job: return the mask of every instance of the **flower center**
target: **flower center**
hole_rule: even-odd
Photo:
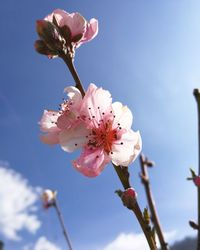
[[[117,129],[113,129],[112,126],[112,122],[108,121],[106,124],[102,124],[97,128],[93,128],[92,133],[90,136],[90,139],[88,143],[88,146],[95,147],[102,147],[107,154],[111,153],[113,142],[117,140]]]

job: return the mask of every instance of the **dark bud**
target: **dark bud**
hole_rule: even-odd
[[[70,45],[71,43],[71,32],[70,28],[66,25],[65,25],[61,27],[59,27],[59,31],[61,35],[65,40],[67,45]]]
[[[52,23],[48,21],[43,20],[40,20],[36,21],[36,29],[39,36],[46,44],[49,48],[49,49],[54,50],[61,50],[63,47],[63,42],[58,30],[56,26]]]
[[[50,49],[49,48],[43,40],[36,40],[34,46],[36,51],[41,54],[46,55],[51,58],[51,57],[56,56],[57,56],[58,53],[57,52]]]
[[[189,225],[195,230],[199,230],[199,225],[197,224],[193,221],[189,221]]]
[[[74,36],[71,40],[71,42],[76,43],[77,43],[82,39],[83,35],[84,34],[78,34]]]

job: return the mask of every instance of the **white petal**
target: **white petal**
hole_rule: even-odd
[[[59,117],[59,113],[56,111],[44,110],[43,116],[42,117],[39,123],[40,125],[40,129],[44,132],[54,132],[59,131],[59,130],[56,124],[58,117]]]
[[[89,140],[85,137],[89,135],[90,131],[81,123],[75,127],[73,127],[70,129],[64,130],[60,132],[59,137],[59,141],[61,146],[64,151],[68,152],[72,152],[77,149],[84,146],[87,142]]]
[[[64,90],[65,94],[66,92],[69,98],[70,99],[74,101],[80,101],[82,100],[82,96],[81,93],[78,88],[77,88],[73,86],[68,86],[70,87],[66,87]]]
[[[129,129],[131,128],[133,117],[132,118],[132,113],[128,107],[127,106],[123,106],[122,103],[118,102],[116,102],[112,104],[113,112],[115,116],[114,123],[115,121],[115,126],[119,123],[121,128]]]
[[[134,131],[130,129],[131,130],[127,130],[127,132],[123,134],[120,140],[121,141],[118,141],[113,145],[112,150],[113,154],[111,155],[112,159],[112,162],[116,165],[127,166],[136,159],[136,158],[140,152],[142,147],[142,142],[141,137],[139,131],[135,132]]]

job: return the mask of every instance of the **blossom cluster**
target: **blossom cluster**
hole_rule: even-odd
[[[72,86],[66,87],[64,91],[67,95],[68,99],[64,100],[60,107],[60,111],[45,110],[40,122],[41,130],[44,132],[41,136],[41,140],[47,144],[59,144],[64,151],[68,152],[72,152],[78,149],[82,149],[80,156],[72,162],[74,167],[80,172],[86,176],[90,177],[94,177],[100,174],[106,165],[111,161],[114,165],[127,166],[136,159],[141,150],[142,143],[139,131],[135,132],[131,129],[132,123],[132,114],[128,107],[123,105],[119,102],[112,103],[111,95],[109,91],[99,88],[94,84],[90,84],[83,98],[78,88]]]

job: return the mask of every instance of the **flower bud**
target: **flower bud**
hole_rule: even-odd
[[[130,209],[132,209],[134,206],[136,201],[137,195],[136,191],[132,188],[129,188],[127,189],[122,193],[121,198],[124,205],[125,206]]]
[[[43,203],[44,208],[48,208],[53,205],[54,205],[55,200],[57,192],[55,191],[49,190],[51,189],[46,189],[42,194],[41,198]]]
[[[57,51],[54,51],[50,49],[49,48],[43,40],[36,40],[34,46],[36,51],[41,54],[46,55],[50,58],[52,58],[58,56],[58,55]]]
[[[200,176],[195,176],[193,179],[194,183],[197,187],[200,187]]]
[[[59,32],[54,24],[48,21],[44,20],[39,20],[37,21],[36,22],[36,29],[39,36],[45,43],[49,49],[53,50],[62,50],[63,46],[62,39],[59,33]]]

